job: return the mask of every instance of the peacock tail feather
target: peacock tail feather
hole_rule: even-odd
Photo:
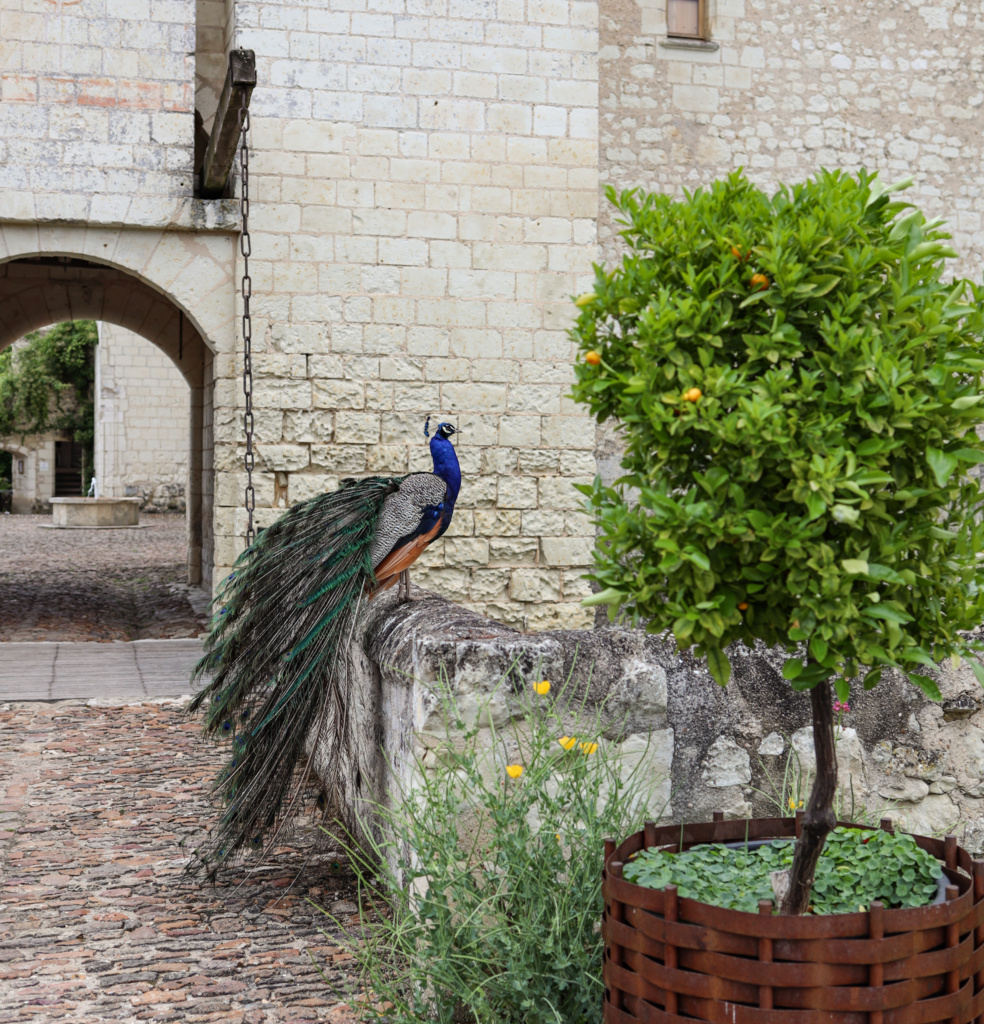
[[[274,843],[295,807],[311,771],[312,737],[331,727],[337,751],[345,736],[345,641],[363,596],[374,587],[373,549],[387,497],[397,492],[402,478],[375,477],[343,481],[340,489],[294,507],[256,537],[217,592],[213,626],[192,679],[207,680],[190,705],[191,712],[204,709],[204,730],[209,736],[232,739],[232,756],[214,784],[226,807],[209,840],[197,852],[197,864],[213,877],[218,866]],[[298,776],[298,763],[307,764]]]

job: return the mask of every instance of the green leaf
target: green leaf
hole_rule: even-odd
[[[800,676],[804,668],[803,662],[797,659],[788,659],[784,664],[782,670],[782,676],[788,680],[795,680]]]
[[[819,275],[809,278],[806,283],[812,287],[811,297],[824,295],[828,293],[841,281],[841,276],[834,274],[826,274],[824,275]]]
[[[823,662],[827,656],[828,648],[827,642],[821,638],[814,636],[809,643],[809,650],[812,657],[819,662]]]
[[[822,497],[818,494],[811,492],[806,496],[805,501],[810,519],[816,519],[825,512],[827,507]]]
[[[834,683],[837,696],[840,701],[847,703],[850,696],[850,681],[839,676],[837,676]]]
[[[968,462],[974,464],[979,464],[984,463],[984,451],[968,448],[964,448],[956,450],[952,454],[961,461]]]
[[[970,395],[968,396],[962,396],[956,399],[951,403],[951,407],[955,410],[960,411],[970,408],[978,404],[984,397],[984,395]]]
[[[896,623],[904,623],[913,621],[913,617],[902,609],[891,603],[883,602],[869,608],[864,611],[863,615],[868,618],[873,618]]]
[[[705,572],[709,571],[711,567],[710,561],[705,553],[690,547],[686,547],[681,553],[682,557],[689,561]]]
[[[936,682],[930,677],[921,674],[909,672],[907,675],[910,681],[917,685],[931,700],[938,701],[942,700],[942,696]]]
[[[684,640],[692,634],[696,624],[695,620],[685,617],[681,617],[673,622],[672,630],[677,640]]]
[[[624,603],[628,596],[625,592],[619,590],[614,588],[607,588],[598,593],[593,594],[581,600],[582,607],[590,607],[600,605],[605,605],[616,606]]]
[[[869,562],[859,559],[843,559],[841,565],[848,574],[857,575],[867,574],[869,569]]]
[[[956,456],[938,449],[929,447],[926,454],[927,461],[939,486],[944,487],[958,464],[958,460]]]
[[[709,648],[707,651],[707,657],[709,670],[712,676],[719,686],[726,687],[731,675],[731,664],[725,652],[719,648]]]

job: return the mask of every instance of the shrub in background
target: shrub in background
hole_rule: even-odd
[[[15,350],[9,348],[0,353],[0,434],[40,434],[50,430],[61,432],[83,447],[84,457],[83,494],[88,489],[93,467],[95,351],[98,335],[95,321],[67,321],[48,329],[26,335],[27,346]]]
[[[984,460],[984,445],[974,432],[984,416],[982,289],[966,280],[943,281],[947,234],[870,175],[821,172],[813,179],[766,196],[739,173],[677,201],[663,195],[608,194],[623,218],[626,253],[620,265],[597,269],[594,291],[577,299],[581,312],[573,334],[583,353],[573,394],[601,420],[614,419],[623,445],[625,476],[613,487],[586,488],[600,534],[593,577],[602,589],[586,602],[624,608],[653,631],[672,630],[681,649],[695,648],[721,686],[730,679],[727,644],[760,640],[790,652],[783,672],[795,690],[810,690],[817,770],[782,912],[803,913],[824,838],[834,824],[836,777],[831,679],[844,702],[852,676],[873,687],[887,667],[901,670],[933,699],[940,695],[927,669],[979,649],[960,634],[982,622],[982,495],[968,471]]]
[[[600,860],[605,836],[637,830],[646,814],[648,780],[639,769],[630,774],[602,739],[598,720],[574,736],[565,734],[546,681],[539,681],[517,696],[517,709],[526,713],[508,729],[485,734],[459,721],[452,702],[446,703],[446,740],[417,765],[414,787],[378,811],[386,839],[367,856],[354,848],[347,850],[358,875],[364,914],[363,934],[351,946],[371,997],[366,1018],[412,1024],[424,1021],[487,1024],[590,1024],[602,1020]]]

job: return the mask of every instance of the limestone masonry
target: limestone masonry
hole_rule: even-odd
[[[188,492],[192,578],[214,581],[227,571],[244,544],[237,202],[195,199],[195,113],[209,131],[232,46],[255,50],[259,82],[251,101],[251,256],[259,524],[350,474],[426,468],[422,419],[433,414],[459,425],[466,484],[451,533],[428,551],[415,579],[478,612],[530,629],[578,627],[591,621],[579,604],[594,534],[572,485],[613,469],[612,440],[566,398],[571,378],[570,297],[590,284],[592,262],[618,252],[599,185],[681,191],[743,166],[762,184],[802,178],[821,165],[878,169],[891,178],[914,174],[913,198],[951,223],[967,272],[984,263],[979,74],[984,60],[984,17],[978,4],[708,1],[709,38],[695,43],[666,37],[664,0],[229,0],[0,0],[0,346],[61,318],[90,317],[140,333],[175,362],[188,385]]]

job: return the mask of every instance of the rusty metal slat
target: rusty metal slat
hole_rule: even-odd
[[[625,860],[642,847],[676,849],[703,842],[735,840],[738,829],[752,838],[787,837],[796,829],[792,819],[727,822],[716,816],[715,822],[657,828],[653,823],[607,852],[603,888],[607,907],[620,907],[619,918],[607,911],[603,920],[606,944],[619,951],[619,964],[605,956],[605,1024],[787,1024],[984,1024],[984,862],[976,862],[952,839],[915,838],[919,846],[944,862],[948,885],[946,902],[921,908],[890,910],[876,903],[868,911],[845,915],[790,917],[773,916],[770,901],[763,901],[757,914],[727,910],[680,897],[677,891],[656,892],[628,883],[621,872]]]

